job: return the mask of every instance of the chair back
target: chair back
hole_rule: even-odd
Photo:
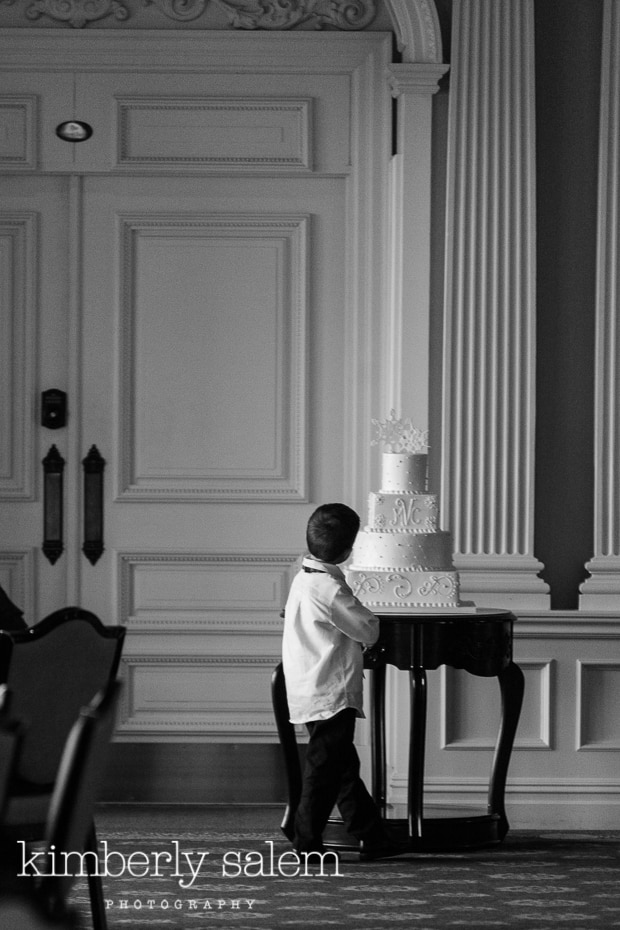
[[[87,856],[95,854],[90,848],[93,831],[94,808],[98,800],[105,774],[116,717],[116,709],[121,688],[121,681],[113,680],[88,705],[82,709],[70,732],[64,748],[50,806],[46,832],[46,847],[55,850],[57,855],[64,853],[81,853],[88,847]],[[42,878],[39,890],[46,904],[46,910],[51,914],[64,912],[67,897],[76,873],[86,873],[86,868],[81,869],[76,855],[66,860],[73,865],[65,870],[71,875],[49,875]]]
[[[0,629],[12,631],[27,629],[28,625],[24,619],[23,611],[10,599],[2,587],[0,585]]]
[[[1,835],[8,794],[8,788],[13,776],[23,735],[23,730],[19,722],[10,716],[10,695],[6,685],[0,685],[0,835]]]
[[[10,634],[0,629],[0,683],[6,683],[13,647],[13,642]]]
[[[116,678],[125,635],[125,628],[121,626],[105,626],[90,612],[73,606],[53,613],[26,631],[0,634],[0,661],[2,653],[2,639],[8,635],[13,643],[6,681],[12,696],[12,714],[24,724],[25,731],[17,768],[18,785],[19,789],[50,790],[55,780],[66,739],[82,707],[89,703],[95,695]]]

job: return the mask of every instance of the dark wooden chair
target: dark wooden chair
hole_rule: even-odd
[[[14,775],[23,732],[23,728],[19,722],[12,717],[10,707],[10,693],[6,685],[0,685],[0,826],[3,822],[6,809],[9,787]]]
[[[97,852],[96,838],[94,834],[94,808],[99,796],[109,754],[109,748],[115,725],[116,711],[121,685],[118,680],[113,680],[81,711],[66,740],[50,804],[45,833],[45,850],[54,850],[58,861],[64,862],[64,853]],[[71,928],[77,924],[77,914],[69,904],[69,896],[76,875],[54,874],[38,876],[17,875],[17,881],[0,906],[0,926],[37,930],[48,927]],[[100,878],[88,874],[94,925],[98,927],[106,927],[105,911]]]
[[[59,852],[88,851],[97,854],[97,841],[94,824],[94,810],[104,780],[110,745],[116,721],[116,709],[121,688],[120,681],[114,680],[81,712],[69,735],[61,761],[55,787],[51,801],[46,831],[46,846]],[[46,914],[59,917],[64,914],[69,893],[74,880],[71,876],[45,876],[40,880],[39,890]],[[88,879],[94,927],[106,928],[105,908],[100,876],[89,872]]]
[[[59,920],[48,917],[32,902],[16,899],[0,900],[0,925],[7,930],[73,930],[77,925],[76,920],[69,915]]]
[[[24,734],[15,774],[10,782],[3,829],[4,835],[18,840],[31,841],[43,839],[61,759],[68,736],[82,708],[116,679],[125,635],[125,628],[120,626],[104,626],[94,614],[77,607],[70,607],[53,613],[26,631],[12,633],[0,632],[0,673],[3,663],[8,666],[4,678],[12,697],[12,714],[24,724]],[[106,926],[100,879],[94,874],[88,881],[95,930],[103,930]],[[96,833],[93,821],[90,842],[96,851]],[[97,872],[88,856],[92,872]]]

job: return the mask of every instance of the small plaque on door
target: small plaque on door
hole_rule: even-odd
[[[71,120],[60,123],[56,128],[56,135],[64,141],[75,143],[88,140],[93,134],[93,129],[88,123],[81,121]]]

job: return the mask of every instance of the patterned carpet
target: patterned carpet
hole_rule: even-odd
[[[500,847],[454,854],[417,855],[362,864],[352,853],[343,855],[339,864],[325,862],[324,874],[295,874],[291,855],[279,858],[291,848],[279,830],[281,809],[237,809],[231,812],[212,808],[104,808],[97,819],[100,845],[109,854],[104,881],[109,928],[180,930],[321,930],[379,930],[386,927],[411,927],[421,930],[518,928],[540,930],[565,927],[574,930],[609,930],[620,925],[620,834],[603,832],[511,832]],[[75,901],[84,916],[79,927],[91,930],[85,884],[80,878],[75,889]]]

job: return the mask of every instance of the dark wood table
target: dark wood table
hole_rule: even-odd
[[[387,664],[409,672],[411,709],[410,723],[407,819],[389,821],[411,852],[477,846],[502,842],[509,828],[505,810],[505,791],[508,768],[521,709],[524,687],[523,674],[512,658],[514,615],[506,610],[472,608],[471,612],[454,614],[428,613],[379,615],[381,624],[379,641],[365,656],[365,667],[372,671],[370,715],[372,758],[372,794],[382,811],[386,813],[385,682]],[[465,812],[459,816],[424,816],[424,769],[427,699],[427,672],[444,664],[474,675],[498,678],[501,703],[501,720],[491,769],[486,812]],[[283,672],[280,664],[275,670],[272,681],[273,706],[286,766],[289,798],[282,824],[283,832],[292,839],[294,816],[301,792],[301,769],[294,728],[289,721]],[[327,848],[354,849],[359,847],[338,821],[332,821],[324,837]]]

